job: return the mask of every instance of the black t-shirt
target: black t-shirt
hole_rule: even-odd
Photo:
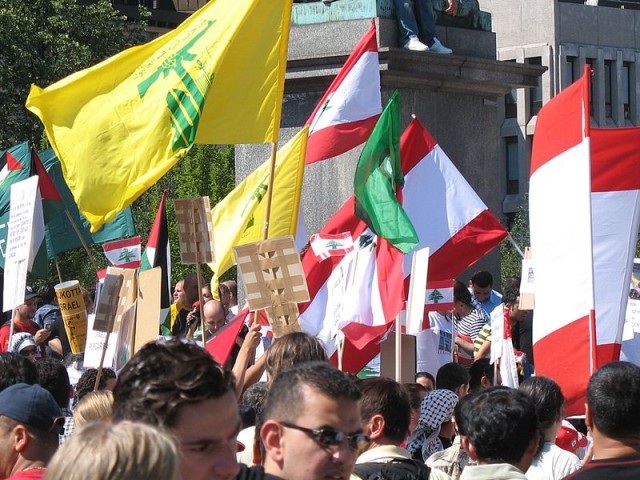
[[[61,342],[63,353],[62,358],[66,357],[66,355],[72,351],[70,345],[62,316],[60,316],[53,322],[49,339],[58,338]],[[59,355],[54,355],[57,357]]]
[[[582,468],[573,474],[568,476],[563,480],[603,480],[607,479],[624,480],[635,480],[640,479],[640,455],[635,455],[626,457],[598,460],[594,460],[588,463]]]

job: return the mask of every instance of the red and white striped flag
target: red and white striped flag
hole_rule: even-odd
[[[625,315],[640,218],[640,173],[637,168],[640,163],[640,128],[625,128],[621,129],[591,129],[591,190],[596,324],[596,367],[619,359]]]
[[[358,43],[340,71],[306,122],[310,127],[306,155],[306,165],[340,155],[365,142],[369,136],[382,110],[378,53],[375,21],[372,20],[372,26]]]
[[[354,249],[354,244],[349,231],[337,234],[315,234],[311,236],[310,241],[311,248],[316,256],[321,260],[334,256],[343,256],[353,251]]]
[[[126,239],[113,241],[103,244],[104,253],[113,266],[117,266],[121,268],[139,268],[141,264],[141,243],[140,236],[137,236]]]
[[[538,114],[532,152],[530,183],[530,230],[535,276],[535,302],[533,334],[536,374],[550,377],[559,383],[567,400],[566,415],[584,414],[586,384],[595,368],[595,327],[591,200],[589,85],[590,68],[586,65],[583,77],[548,102]]]
[[[453,293],[454,287],[453,288],[454,280],[450,279],[451,280],[428,282],[426,290],[425,305],[425,317],[427,312],[434,311],[440,312],[452,310],[454,301]]]

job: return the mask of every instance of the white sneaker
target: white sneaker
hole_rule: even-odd
[[[420,41],[417,36],[411,36],[408,41],[407,41],[403,47],[403,48],[414,51],[426,51],[431,49],[421,42]]]
[[[434,38],[434,42],[432,46],[427,48],[428,51],[431,52],[438,54],[451,54],[454,52],[449,48],[445,47],[437,38]]]

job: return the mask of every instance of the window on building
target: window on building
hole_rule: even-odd
[[[539,111],[542,107],[542,78],[539,76],[537,79],[537,84],[535,88],[530,89],[529,103],[530,111],[530,116],[535,116]],[[542,57],[533,57],[526,60],[528,64],[535,65],[542,65]]]
[[[612,86],[613,82],[612,76],[614,72],[613,66],[613,62],[610,60],[604,60],[604,79],[605,101],[605,116],[608,118],[612,118]]]
[[[505,118],[517,118],[517,89],[512,89],[505,97]]]
[[[591,114],[591,116],[594,116],[594,81],[590,81],[590,100],[589,107]],[[592,72],[594,72],[594,59],[588,58],[586,58],[585,63],[590,66]]]
[[[572,56],[567,56],[565,63],[565,87],[570,85],[576,81],[578,76],[578,57]]]
[[[630,118],[630,101],[631,69],[631,62],[623,62],[622,70],[621,83],[621,93],[623,109],[623,114],[625,120]]]
[[[518,144],[518,137],[505,137],[506,151],[506,167],[507,185],[506,194],[519,194],[519,167]]]

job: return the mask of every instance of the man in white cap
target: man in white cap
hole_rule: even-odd
[[[34,362],[41,357],[41,351],[37,348],[37,344],[35,338],[32,334],[25,332],[15,333],[10,339],[9,346],[9,351],[12,353],[18,354],[27,358],[31,361]]]

